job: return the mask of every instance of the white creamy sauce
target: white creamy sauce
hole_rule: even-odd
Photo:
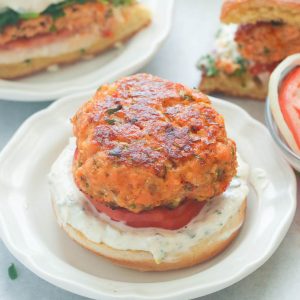
[[[3,10],[7,8],[11,8],[17,12],[24,13],[30,12],[39,13],[45,10],[49,5],[58,3],[64,1],[62,0],[0,0],[0,10]]]
[[[60,40],[56,42],[52,42],[41,46],[39,45],[32,47],[32,46],[6,50],[0,50],[0,64],[7,64],[20,63],[34,58],[49,57],[53,57],[76,51],[80,51],[81,49],[88,48],[96,42],[99,38],[99,28],[95,26],[96,27],[91,27],[88,33],[82,33],[73,35]],[[30,61],[27,62],[30,63]]]
[[[236,24],[226,25],[222,24],[218,32],[217,33],[214,46],[214,53],[216,57],[223,59],[234,60],[242,56],[239,53],[237,44],[235,41],[235,34],[238,27]]]
[[[156,262],[167,261],[173,261],[179,253],[186,251],[202,239],[208,237],[218,231],[224,226],[230,218],[236,214],[248,193],[247,181],[248,173],[248,165],[238,158],[239,163],[238,174],[232,181],[229,188],[222,195],[209,200],[199,214],[186,226],[178,230],[169,230],[154,228],[133,228],[119,222],[115,222],[105,215],[97,212],[92,207],[86,198],[78,189],[74,182],[71,169],[76,139],[72,138],[67,146],[53,165],[49,175],[49,183],[52,196],[58,207],[58,218],[61,225],[69,224],[76,229],[80,231],[90,240],[97,243],[103,242],[113,248],[124,250],[142,250],[151,252]],[[231,232],[227,232],[219,239],[226,239],[242,225],[240,223],[237,228],[233,228]]]

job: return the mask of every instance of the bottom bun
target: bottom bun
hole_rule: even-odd
[[[258,78],[253,76],[247,72],[239,76],[228,75],[223,72],[219,72],[217,75],[209,77],[203,74],[202,79],[200,83],[199,88],[202,92],[207,94],[216,93],[221,93],[227,95],[253,99],[258,100],[265,100],[267,95],[268,81],[262,81]]]
[[[224,250],[237,236],[244,221],[246,209],[246,199],[243,200],[238,211],[230,218],[228,220],[226,224],[213,234],[206,238],[199,240],[199,242],[188,250],[177,255],[174,259],[157,263],[150,252],[146,251],[124,250],[115,249],[103,243],[96,243],[86,238],[84,234],[73,227],[69,224],[61,224],[61,226],[71,238],[85,248],[97,254],[105,257],[117,264],[125,267],[142,271],[163,271],[186,268],[203,262],[212,258]],[[59,210],[57,206],[57,202],[52,199],[53,206],[58,220],[61,219],[59,215]]]

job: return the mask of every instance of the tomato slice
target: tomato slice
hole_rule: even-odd
[[[109,216],[112,220],[117,221],[124,222],[126,225],[139,228],[152,227],[174,230],[178,229],[188,224],[201,210],[205,204],[205,201],[186,200],[176,208],[170,209],[163,207],[157,207],[151,210],[147,211],[143,211],[139,213],[134,213],[129,211],[124,208],[119,208],[113,209],[97,201],[91,200],[92,203],[98,211],[104,213]]]
[[[279,92],[279,103],[280,107],[283,117],[293,136],[297,145],[300,149],[300,67],[297,67],[291,71],[284,79],[281,85]]]
[[[255,76],[265,72],[267,72],[271,73],[276,67],[279,63],[280,62],[274,62],[269,64],[255,63],[255,64],[251,66],[249,70],[252,75]]]

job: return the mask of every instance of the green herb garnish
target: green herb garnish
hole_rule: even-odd
[[[20,19],[20,15],[18,13],[11,9],[8,9],[0,13],[0,33],[2,32],[5,27],[10,25],[14,25],[18,23]]]
[[[105,119],[105,120],[109,125],[113,125],[117,122],[113,119]]]
[[[26,12],[28,13],[24,13],[20,14],[20,19],[25,20],[35,19],[36,18],[40,16],[40,14],[38,13],[30,12]]]
[[[65,16],[64,9],[69,6],[77,4],[84,4],[88,2],[97,2],[110,4],[114,6],[128,5],[134,2],[134,0],[66,0],[56,4],[52,4],[49,6],[40,14],[35,12],[19,13],[9,8],[5,10],[0,13],[0,34],[4,28],[10,25],[16,25],[19,21],[24,20],[28,20],[32,19],[37,18],[41,15],[49,15],[55,20],[61,17]],[[111,12],[108,13],[111,14]]]
[[[117,107],[109,109],[107,109],[106,113],[109,115],[111,115],[118,111],[122,109],[122,105],[118,104],[120,105],[117,105]]]
[[[52,32],[52,33],[57,31],[57,29],[54,23],[53,23],[50,28],[50,32]]]
[[[265,47],[264,47],[263,51],[264,55],[269,55],[271,51],[270,50],[269,48]]]
[[[15,280],[18,276],[18,274],[15,266],[13,263],[9,266],[8,270],[8,274],[11,280]]]
[[[234,71],[233,75],[237,76],[241,76],[243,74],[247,71],[248,61],[241,57],[239,57],[235,59],[235,63],[239,64],[239,68],[238,69]]]
[[[206,56],[201,57],[197,65],[199,69],[204,69],[205,71],[205,75],[209,77],[212,77],[218,75],[219,71],[216,66],[215,59],[214,57],[210,55],[206,55]]]

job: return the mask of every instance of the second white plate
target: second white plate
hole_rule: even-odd
[[[82,61],[62,68],[55,72],[44,72],[18,80],[0,80],[0,91],[1,99],[6,100],[31,101],[44,101],[53,100],[73,93],[96,88],[103,83],[112,81],[120,77],[128,75],[133,73],[142,67],[149,61],[159,48],[161,44],[167,36],[170,30],[172,17],[173,0],[141,0],[140,2],[146,5],[152,12],[152,24],[140,32],[127,42],[121,49],[110,50],[88,61]]]
[[[47,175],[51,165],[68,142],[72,132],[69,120],[81,103],[89,98],[91,93],[78,95],[66,97],[28,119],[17,132],[0,155],[0,233],[4,242],[14,256],[36,274],[53,284],[77,294],[96,299],[128,299],[132,300],[153,299],[189,299],[202,296],[224,288],[240,280],[261,266],[273,253],[279,245],[288,230],[294,215],[296,204],[296,183],[294,174],[288,164],[278,154],[265,127],[253,119],[243,109],[224,101],[213,99],[213,105],[225,117],[228,133],[237,143],[239,153],[252,169],[263,168],[267,175],[268,181],[264,183],[265,187],[257,192],[250,188],[246,221],[239,236],[227,250],[211,261],[185,270],[159,273],[143,273],[115,266],[105,259],[97,256],[82,248],[71,240],[58,226],[52,209],[47,182]]]

